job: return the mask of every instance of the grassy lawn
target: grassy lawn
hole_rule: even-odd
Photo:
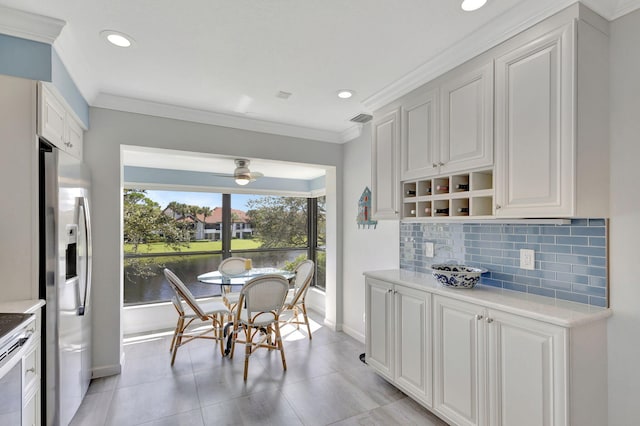
[[[182,247],[177,251],[163,243],[142,244],[138,246],[138,253],[142,254],[149,253],[159,254],[166,253],[182,253],[206,251],[219,251],[222,249],[222,245],[221,241],[194,241],[189,243],[188,247]],[[262,244],[259,240],[253,239],[233,239],[231,244],[233,250],[254,249],[259,248]],[[124,244],[124,253],[132,253],[132,244]]]

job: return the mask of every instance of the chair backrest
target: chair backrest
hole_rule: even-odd
[[[164,274],[167,280],[170,284],[173,289],[176,293],[179,303],[179,299],[183,299],[192,310],[202,319],[206,319],[206,313],[201,309],[193,295],[183,282],[170,270],[165,268],[164,270]]]
[[[249,318],[253,318],[253,314],[263,312],[274,312],[277,317],[284,306],[285,299],[289,288],[288,282],[283,276],[276,274],[269,274],[254,278],[247,282],[242,289],[239,304],[244,300],[244,306],[247,311]],[[240,310],[237,311],[239,316]]]
[[[223,260],[219,265],[218,270],[221,275],[232,276],[242,274],[245,270],[245,264],[246,259],[241,257],[230,257]]]
[[[294,286],[295,290],[295,297],[291,304],[294,304],[305,297],[308,290],[314,274],[315,270],[315,263],[311,260],[305,260],[298,265],[295,270]]]

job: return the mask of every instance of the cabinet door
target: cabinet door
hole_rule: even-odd
[[[375,119],[372,126],[372,216],[376,219],[399,219],[399,198],[398,194],[399,186],[398,164],[399,160],[400,110],[396,109]]]
[[[440,152],[441,172],[446,173],[493,165],[493,62],[470,70],[457,72],[441,85],[441,129]]]
[[[553,425],[566,425],[565,387],[565,329],[560,327],[513,315],[491,310],[488,315],[492,323],[487,323],[489,363],[488,379],[489,387],[489,424],[497,426],[504,425],[534,426]]]
[[[39,94],[38,121],[38,131],[39,135],[60,149],[64,149],[65,129],[65,120],[66,112],[64,106],[41,84]]]
[[[485,401],[485,392],[483,388],[485,382],[484,329],[482,320],[483,308],[467,303],[434,295],[434,410],[441,414],[450,421],[458,425],[484,425],[483,417],[486,412],[484,408]]]
[[[394,340],[393,331],[393,288],[392,284],[368,278],[366,281],[365,292],[365,340],[366,362],[389,380],[393,380],[393,344]]]
[[[432,90],[407,100],[402,107],[401,180],[419,178],[438,174],[439,170],[438,161],[438,119],[437,115],[438,107],[438,90]]]
[[[430,294],[425,292],[407,288],[397,285],[394,292],[395,300],[395,378],[397,385],[430,408],[432,404],[431,313],[431,301]]]
[[[36,388],[34,391],[26,395],[23,403],[22,412],[22,426],[37,426],[41,424],[40,419],[40,408],[41,404],[40,399],[40,389]]]
[[[496,204],[496,215],[515,217],[548,217],[569,216],[574,213],[575,159],[574,108],[575,91],[574,44],[574,24],[570,24],[510,52],[496,60]]]
[[[67,115],[66,137],[65,143],[66,151],[78,159],[82,159],[83,130],[73,118],[68,114]]]

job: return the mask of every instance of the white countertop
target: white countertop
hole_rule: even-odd
[[[611,309],[598,307],[520,292],[479,285],[472,289],[456,289],[443,287],[429,274],[397,269],[395,270],[371,271],[364,272],[365,276],[440,295],[451,297],[456,299],[515,314],[566,327],[574,327],[594,321],[604,319],[612,315]]]
[[[27,300],[22,300],[14,301],[0,302],[0,313],[33,313],[43,306],[45,305],[45,301],[38,299],[31,299]]]

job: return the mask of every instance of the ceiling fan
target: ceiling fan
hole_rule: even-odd
[[[230,177],[234,178],[236,183],[243,186],[255,181],[259,178],[264,177],[263,173],[259,172],[251,172],[249,168],[250,160],[246,159],[235,159],[236,168],[232,174],[215,174],[213,175],[225,177]]]

